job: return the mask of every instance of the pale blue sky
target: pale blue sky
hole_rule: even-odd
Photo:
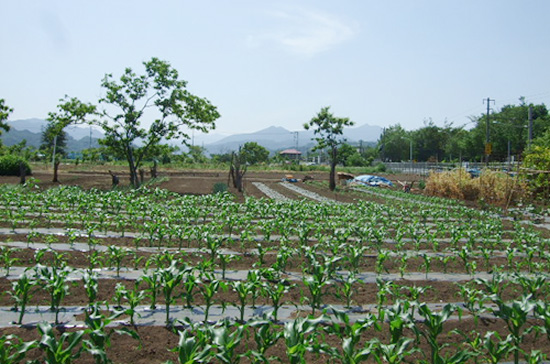
[[[550,104],[550,1],[417,0],[385,1],[356,0],[280,1],[241,0],[183,1],[170,0],[150,1],[2,0],[0,28],[0,96],[15,110],[10,119],[45,118],[65,94],[95,103],[101,94],[100,81],[106,72],[118,76],[128,66],[141,73],[141,62],[154,56],[169,61],[195,94],[208,98],[220,110],[217,133],[251,132],[274,125],[297,131],[323,107],[329,105],[336,116],[348,117],[357,123],[384,126],[400,123],[407,129],[419,128],[428,117],[441,126],[446,119],[459,126],[468,122],[468,116],[484,112],[483,98],[496,99],[495,109],[517,101],[519,96],[525,96],[528,102]]]

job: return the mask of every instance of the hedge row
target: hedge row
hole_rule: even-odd
[[[12,155],[5,155],[0,157],[0,175],[7,176],[20,176],[20,165],[22,162],[26,171],[26,175],[31,175],[31,169],[27,161],[18,156]]]

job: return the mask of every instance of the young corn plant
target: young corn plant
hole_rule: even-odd
[[[12,257],[12,254],[18,250],[6,247],[0,247],[0,256],[5,269],[5,277],[9,277],[11,267],[17,262],[20,260],[16,257]]]
[[[261,292],[262,282],[262,276],[259,270],[250,270],[247,274],[247,278],[246,283],[249,287],[251,299],[251,304],[252,308],[256,309],[256,301]]]
[[[91,274],[89,271],[85,271],[83,277],[83,283],[88,299],[88,304],[90,307],[96,301],[98,293],[98,276],[97,272],[92,271]]]
[[[405,362],[407,357],[420,350],[417,348],[409,348],[414,340],[410,338],[402,337],[395,343],[387,344],[382,343],[377,339],[372,339],[367,344],[368,349],[378,364],[386,363],[391,364],[397,364]]]
[[[240,323],[244,323],[245,307],[246,309],[247,298],[251,293],[252,288],[247,282],[239,281],[234,281],[230,284],[234,292],[236,292],[238,296],[239,304],[236,305],[240,315],[239,320]]]
[[[152,310],[156,309],[157,296],[160,290],[161,285],[160,278],[159,269],[150,272],[146,272],[140,277],[139,281],[147,283],[147,288],[145,289],[146,295],[150,300],[150,309]]]
[[[38,330],[41,336],[39,344],[40,349],[45,353],[46,358],[45,362],[49,364],[70,364],[80,356],[84,348],[80,345],[84,334],[83,330],[71,332],[64,332],[58,339],[54,334],[52,326],[46,322],[42,322],[38,324]]]
[[[394,285],[393,281],[385,281],[379,278],[377,278],[376,282],[378,290],[377,295],[377,308],[380,320],[383,321],[384,319],[385,312],[383,308],[384,305],[387,301],[388,296],[392,296],[395,285]]]
[[[431,270],[431,264],[432,258],[430,255],[426,254],[421,254],[421,256],[423,259],[423,264],[425,271],[425,279],[428,280],[428,276]]]
[[[272,320],[276,322],[278,321],[278,312],[281,306],[284,304],[283,299],[285,294],[289,292],[291,288],[295,287],[295,285],[291,285],[287,280],[283,279],[268,279],[261,287],[260,291],[262,295],[271,300],[271,304],[273,308],[271,315]],[[265,272],[261,274],[265,276]]]
[[[204,322],[208,324],[208,321],[210,310],[214,303],[214,297],[220,288],[223,290],[227,290],[227,286],[225,282],[218,280],[211,274],[207,272],[201,272],[200,282],[198,286],[201,293],[205,301],[205,315]]]
[[[179,331],[178,330],[179,338],[178,344],[172,351],[177,353],[178,357],[178,363],[183,364],[206,363],[210,361],[214,355],[212,349],[210,335],[204,327],[192,326],[190,327],[192,328]],[[165,364],[174,364],[171,360]]]
[[[7,364],[16,364],[21,362],[25,357],[28,351],[34,349],[37,345],[37,341],[24,342],[16,336],[12,335],[4,335],[0,337],[0,363]]]
[[[106,316],[102,313],[98,303],[93,304],[95,305],[90,306],[90,310],[86,312],[85,323],[86,327],[85,331],[86,337],[83,341],[83,349],[88,352],[94,357],[96,364],[102,364],[111,363],[107,356],[106,349],[111,346],[111,336],[115,333],[121,335],[128,335],[136,340],[140,340],[138,334],[134,331],[127,328],[117,329],[107,329],[107,326],[116,319],[124,312],[118,310],[109,316]]]
[[[438,336],[442,333],[444,324],[456,310],[460,317],[461,313],[459,308],[452,304],[446,304],[440,312],[432,311],[426,303],[422,303],[418,308],[420,314],[424,319],[422,326],[425,328],[423,329],[418,325],[412,326],[417,335],[422,335],[427,341],[431,349],[431,355],[430,362],[434,364],[445,363],[446,358],[441,355],[441,351],[442,347],[438,341]]]
[[[189,269],[185,275],[183,279],[183,292],[182,296],[185,301],[184,308],[192,308],[193,306],[194,297],[196,293],[195,291],[199,284],[200,284],[200,280],[196,277],[194,273],[194,269]]]
[[[356,364],[367,360],[372,353],[372,348],[368,342],[362,347],[358,347],[363,333],[367,330],[373,328],[380,331],[380,326],[374,315],[368,314],[363,318],[357,320],[351,324],[348,314],[333,308],[332,312],[339,322],[335,322],[326,329],[330,334],[334,334],[342,340],[342,351],[333,350],[332,356],[344,364]]]
[[[497,332],[489,331],[484,335],[482,347],[484,349],[483,356],[487,361],[488,363],[495,364],[502,363],[514,349],[514,345],[512,336],[508,335],[504,340]],[[493,342],[493,336],[495,339]]]
[[[345,300],[345,308],[349,309],[352,307],[353,297],[354,294],[357,290],[355,285],[362,283],[361,279],[357,277],[356,273],[350,271],[345,277],[338,281],[339,285],[337,287],[337,291],[335,294],[336,298]]]
[[[381,275],[383,271],[388,272],[387,268],[384,265],[385,261],[389,258],[390,254],[390,251],[386,250],[379,250],[377,255],[375,267],[375,271],[377,275]]]
[[[550,289],[548,282],[545,275],[540,274],[532,276],[528,276],[523,274],[518,273],[514,275],[513,280],[516,283],[521,286],[524,295],[530,295],[535,300],[539,299],[539,296],[546,297]]]
[[[58,319],[62,300],[65,298],[69,291],[69,288],[67,284],[67,278],[70,272],[68,268],[59,269],[42,266],[35,266],[35,279],[40,282],[50,295],[50,310],[55,312],[55,325],[59,324]]]
[[[306,364],[305,353],[309,351],[316,351],[319,345],[317,328],[322,322],[326,320],[325,316],[320,316],[316,319],[308,318],[298,318],[292,321],[285,323],[284,328],[284,336],[287,356],[290,364]]]
[[[241,257],[237,255],[231,254],[219,254],[220,267],[222,271],[222,280],[225,280],[226,276],[227,266],[231,261],[236,261],[241,259]]]
[[[495,316],[503,320],[507,326],[513,341],[514,346],[512,351],[514,356],[514,363],[518,364],[520,352],[522,351],[521,347],[524,337],[532,331],[533,327],[524,329],[525,324],[527,323],[528,315],[532,312],[536,305],[532,299],[531,295],[525,295],[518,300],[507,302],[498,297],[496,301],[497,309],[490,309]]]
[[[228,364],[234,364],[239,363],[241,358],[246,355],[238,353],[239,346],[245,334],[245,329],[248,327],[244,325],[238,325],[232,328],[227,321],[224,321],[221,326],[217,327],[211,329],[211,333],[213,346],[216,350],[215,356],[220,362]]]
[[[267,350],[275,345],[280,340],[283,335],[283,332],[277,329],[271,320],[254,320],[249,325],[253,332],[256,345],[256,349],[250,349],[246,352],[246,356],[254,363],[259,363],[268,364],[275,360],[281,360],[277,357],[273,356],[267,356]]]
[[[331,283],[331,282],[328,278],[325,265],[315,262],[312,267],[312,275],[304,277],[302,281],[308,290],[310,294],[309,300],[312,311],[312,315],[315,315],[317,309],[321,308],[322,301],[322,297],[325,293],[325,287]]]
[[[22,324],[23,317],[25,313],[26,307],[31,297],[31,292],[32,288],[36,286],[37,282],[32,278],[25,274],[22,274],[17,281],[12,283],[12,291],[8,292],[12,297],[15,300],[14,311],[21,311],[17,322],[18,326]]]
[[[139,313],[138,314],[136,309],[146,296],[146,292],[138,289],[139,282],[135,282],[133,289],[128,289],[123,292],[123,298],[127,303],[127,308],[123,312],[130,317],[130,325],[135,326],[135,316],[141,317]]]
[[[102,265],[102,261],[98,251],[94,250],[88,253],[88,266],[87,270],[90,275],[93,273],[95,268]]]
[[[124,247],[120,247],[115,245],[111,245],[107,247],[107,261],[110,268],[115,268],[116,272],[116,276],[119,277],[120,275],[120,269],[123,261],[126,256],[130,255],[131,251],[130,249]]]
[[[159,278],[161,285],[163,294],[165,299],[166,320],[166,326],[169,327],[171,326],[170,315],[170,305],[174,302],[175,298],[173,295],[175,288],[181,283],[183,278],[185,274],[185,269],[176,266],[176,262],[173,262],[168,268],[160,269],[159,272]]]

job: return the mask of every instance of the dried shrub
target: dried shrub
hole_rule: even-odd
[[[484,170],[479,178],[473,178],[464,168],[449,171],[430,174],[426,181],[425,193],[430,195],[455,199],[474,201],[482,199],[486,202],[499,205],[503,205],[520,200],[526,196],[526,188],[525,183],[521,182],[505,173],[497,171]]]

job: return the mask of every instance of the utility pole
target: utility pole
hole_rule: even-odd
[[[298,149],[299,145],[299,133],[300,132],[296,131],[294,133],[293,131],[295,144],[295,149]]]
[[[483,100],[484,102],[487,101],[487,105],[486,126],[486,134],[485,151],[486,163],[486,167],[488,167],[489,161],[489,155],[491,154],[492,150],[492,146],[490,143],[490,126],[489,122],[490,108],[490,103],[495,102],[494,98],[493,100],[488,97],[488,98]]]
[[[533,137],[533,109],[532,105],[529,105],[528,112],[528,148],[529,146],[530,148]]]
[[[384,126],[382,134],[381,152],[382,162],[385,162],[385,133],[386,129]]]

